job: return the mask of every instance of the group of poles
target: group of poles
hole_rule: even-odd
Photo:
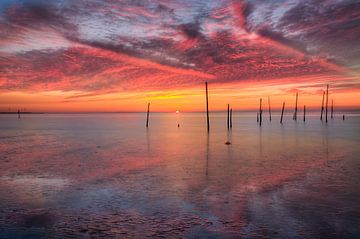
[[[321,109],[320,119],[322,122],[324,113],[325,110],[325,118],[326,124],[328,121],[328,103],[329,85],[327,85],[326,89],[326,93],[324,90],[323,95]],[[262,105],[262,98],[260,98],[260,105],[259,110],[257,114],[257,121],[260,125],[261,127],[262,121],[262,112],[263,114]],[[296,121],[297,120],[298,108],[298,93],[296,93],[295,107],[293,116],[293,120]],[[283,121],[283,117],[285,106],[285,102],[283,102],[280,120],[281,125]],[[268,105],[270,121],[271,121],[271,114],[270,97],[268,97]],[[303,110],[303,120],[305,123],[306,119],[306,105],[304,105]],[[334,107],[333,105],[333,101],[332,99],[331,106],[331,120],[333,117],[333,111]],[[324,104],[325,96],[326,94],[326,105],[324,108]],[[344,116],[343,114],[343,118],[344,120]]]
[[[324,91],[323,93],[321,109],[321,114],[320,119],[322,122],[323,118],[324,112],[325,110],[325,118],[326,124],[328,121],[328,104],[329,98],[328,100],[329,92],[329,85],[327,85],[326,88],[326,92]],[[208,97],[208,84],[209,83],[205,82],[206,94],[206,109],[207,127],[207,131],[210,131],[209,108]],[[230,129],[232,128],[232,113],[233,111],[231,107],[230,109],[230,104],[228,104],[227,107],[227,128]],[[260,98],[260,101],[259,110],[257,113],[257,121],[261,127],[262,124],[263,118],[262,98]],[[293,120],[297,122],[298,108],[298,93],[296,93],[295,110],[294,109]],[[150,103],[148,103],[147,108],[146,128],[150,127],[149,126]],[[282,107],[280,120],[280,124],[284,123],[283,122],[283,119],[285,107],[285,102],[283,102]],[[268,102],[269,120],[271,121],[272,120],[270,100],[270,97],[268,97]],[[304,105],[303,110],[303,120],[305,123],[306,119],[306,105]],[[333,111],[334,107],[333,105],[333,101],[332,99],[331,106],[331,118],[333,118]],[[345,117],[343,114],[343,119],[344,121]],[[324,105],[325,102],[325,107]]]
[[[328,121],[328,115],[329,89],[329,85],[327,85],[326,88],[326,93],[324,90],[323,95],[321,109],[321,114],[320,119],[322,122],[324,113],[325,110],[325,118],[326,124]],[[207,130],[210,131],[209,113],[208,104],[208,84],[209,83],[205,82],[206,94],[206,104],[207,126]],[[232,109],[228,103],[227,112],[227,128],[230,129],[232,128]],[[262,98],[260,98],[260,101],[259,110],[257,113],[257,121],[261,127],[262,124],[263,118]],[[298,93],[296,93],[295,110],[294,109],[293,120],[297,122],[298,108]],[[282,107],[280,120],[280,124],[284,123],[283,122],[283,119],[285,107],[285,102],[283,102]],[[268,97],[268,104],[269,118],[270,122],[272,120],[271,109],[270,101],[270,97]],[[303,120],[305,123],[306,119],[306,105],[304,105],[303,110]],[[331,106],[331,118],[333,118],[333,112],[334,108],[333,101],[332,99]],[[326,106],[324,106],[325,94],[326,96]],[[344,121],[345,117],[343,114],[343,119]]]

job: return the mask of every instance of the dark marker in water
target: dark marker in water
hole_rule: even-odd
[[[328,98],[329,86],[327,83],[326,96],[326,103],[325,114],[325,118],[327,124],[328,121]]]
[[[209,116],[208,100],[208,87],[207,82],[205,82],[206,90],[206,106],[207,122],[207,131],[209,132],[210,129]]]
[[[229,130],[230,126],[230,112],[229,103],[227,106],[227,127]]]
[[[146,124],[146,128],[148,128],[149,124],[149,113],[150,103],[148,103],[147,112],[147,117]]]
[[[271,115],[271,108],[270,101],[270,97],[268,97],[268,102],[269,112],[269,116],[270,122],[272,118]]]
[[[280,123],[282,124],[283,118],[284,109],[285,105],[285,102],[283,102],[282,110],[281,115]]]
[[[259,115],[260,116],[259,121],[261,122],[259,122],[261,127],[262,123],[262,98],[260,98],[260,102]]]
[[[297,120],[297,116],[298,106],[297,108],[298,102],[298,93],[296,93],[296,100],[294,113],[293,118],[293,120],[297,121],[295,120]]]
[[[323,93],[322,101],[321,112],[320,120],[322,121],[323,118],[324,106],[325,90]]]

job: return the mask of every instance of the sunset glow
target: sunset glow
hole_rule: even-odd
[[[247,110],[256,108],[260,97],[266,98],[270,96],[275,109],[280,108],[283,101],[292,104],[295,92],[299,92],[299,102],[311,108],[318,108],[321,103],[321,97],[326,84],[330,84],[330,96],[338,108],[360,108],[360,90],[359,23],[360,15],[357,1],[308,1],[299,2],[287,0],[277,1],[241,0],[201,1],[196,0],[176,1],[118,1],[114,0],[100,1],[52,1],[23,0],[19,1],[1,1],[0,6],[0,111],[14,111],[18,109],[37,112],[144,112],[147,102],[151,102],[153,111],[176,111],[180,106],[183,111],[204,111],[204,81],[209,82],[210,110],[225,110],[227,103],[232,103],[234,110]]]

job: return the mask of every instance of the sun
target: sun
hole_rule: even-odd
[[[181,112],[178,110],[177,109],[175,113],[178,114]]]

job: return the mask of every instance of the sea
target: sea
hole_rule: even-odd
[[[286,112],[280,125],[280,112],[273,112],[271,120],[268,113],[264,112],[261,127],[257,119],[257,112],[234,111],[232,117],[232,128],[227,128],[227,112],[210,112],[210,131],[207,132],[206,113],[150,113],[148,129],[146,125],[146,113],[23,114],[19,120],[16,114],[0,114],[0,238],[263,238],[360,238],[360,112],[335,112],[333,119],[328,114],[328,122],[321,120],[318,112],[308,112],[305,122],[300,111],[296,121],[292,119],[292,112]]]

